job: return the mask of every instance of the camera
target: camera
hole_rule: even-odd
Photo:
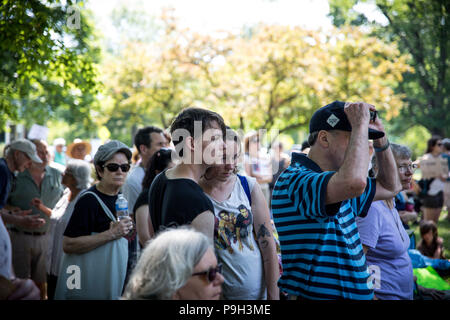
[[[377,117],[378,111],[370,111],[370,121],[374,122],[375,121]]]

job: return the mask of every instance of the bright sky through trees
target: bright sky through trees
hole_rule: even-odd
[[[163,7],[173,7],[180,20],[181,25],[195,31],[209,33],[219,30],[235,31],[239,32],[244,25],[250,26],[262,22],[269,24],[298,25],[308,29],[331,28],[331,22],[327,15],[329,8],[327,0],[278,0],[274,1],[268,0],[230,0],[226,1],[210,0],[158,0],[144,1],[134,0],[130,1],[116,0],[90,0],[88,5],[100,19],[97,24],[105,35],[111,27],[111,23],[108,17],[111,11],[118,6],[126,3],[133,7],[140,6],[151,15],[158,15]]]

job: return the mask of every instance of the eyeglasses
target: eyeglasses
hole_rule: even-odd
[[[114,163],[110,163],[106,165],[103,165],[103,168],[107,167],[106,168],[111,172],[115,172],[120,168],[122,172],[128,172],[130,168],[130,164],[121,164],[121,165]]]
[[[411,164],[407,165],[403,165],[398,167],[400,173],[405,173],[409,170],[410,172],[414,172],[418,167],[417,164]]]
[[[216,267],[212,267],[205,271],[192,274],[192,276],[205,275],[206,275],[208,280],[210,283],[214,281],[217,275],[217,273],[221,273],[222,271],[222,265],[220,262]]]

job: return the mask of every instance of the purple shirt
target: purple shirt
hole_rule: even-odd
[[[373,275],[375,282],[374,291],[377,298],[385,300],[413,299],[413,273],[412,264],[408,252],[410,241],[408,236],[402,224],[397,209],[389,209],[383,201],[375,201],[371,206],[366,217],[362,218],[358,217],[356,220],[362,243],[369,248],[366,255],[366,259],[369,270]]]

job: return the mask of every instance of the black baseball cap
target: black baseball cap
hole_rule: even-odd
[[[344,111],[345,102],[339,101],[335,101],[323,107],[314,112],[309,125],[309,129],[310,133],[322,130],[328,131],[333,130],[352,131],[351,125]],[[369,132],[368,135],[369,139],[378,139],[384,137],[385,134],[383,132],[373,129],[369,128]]]

